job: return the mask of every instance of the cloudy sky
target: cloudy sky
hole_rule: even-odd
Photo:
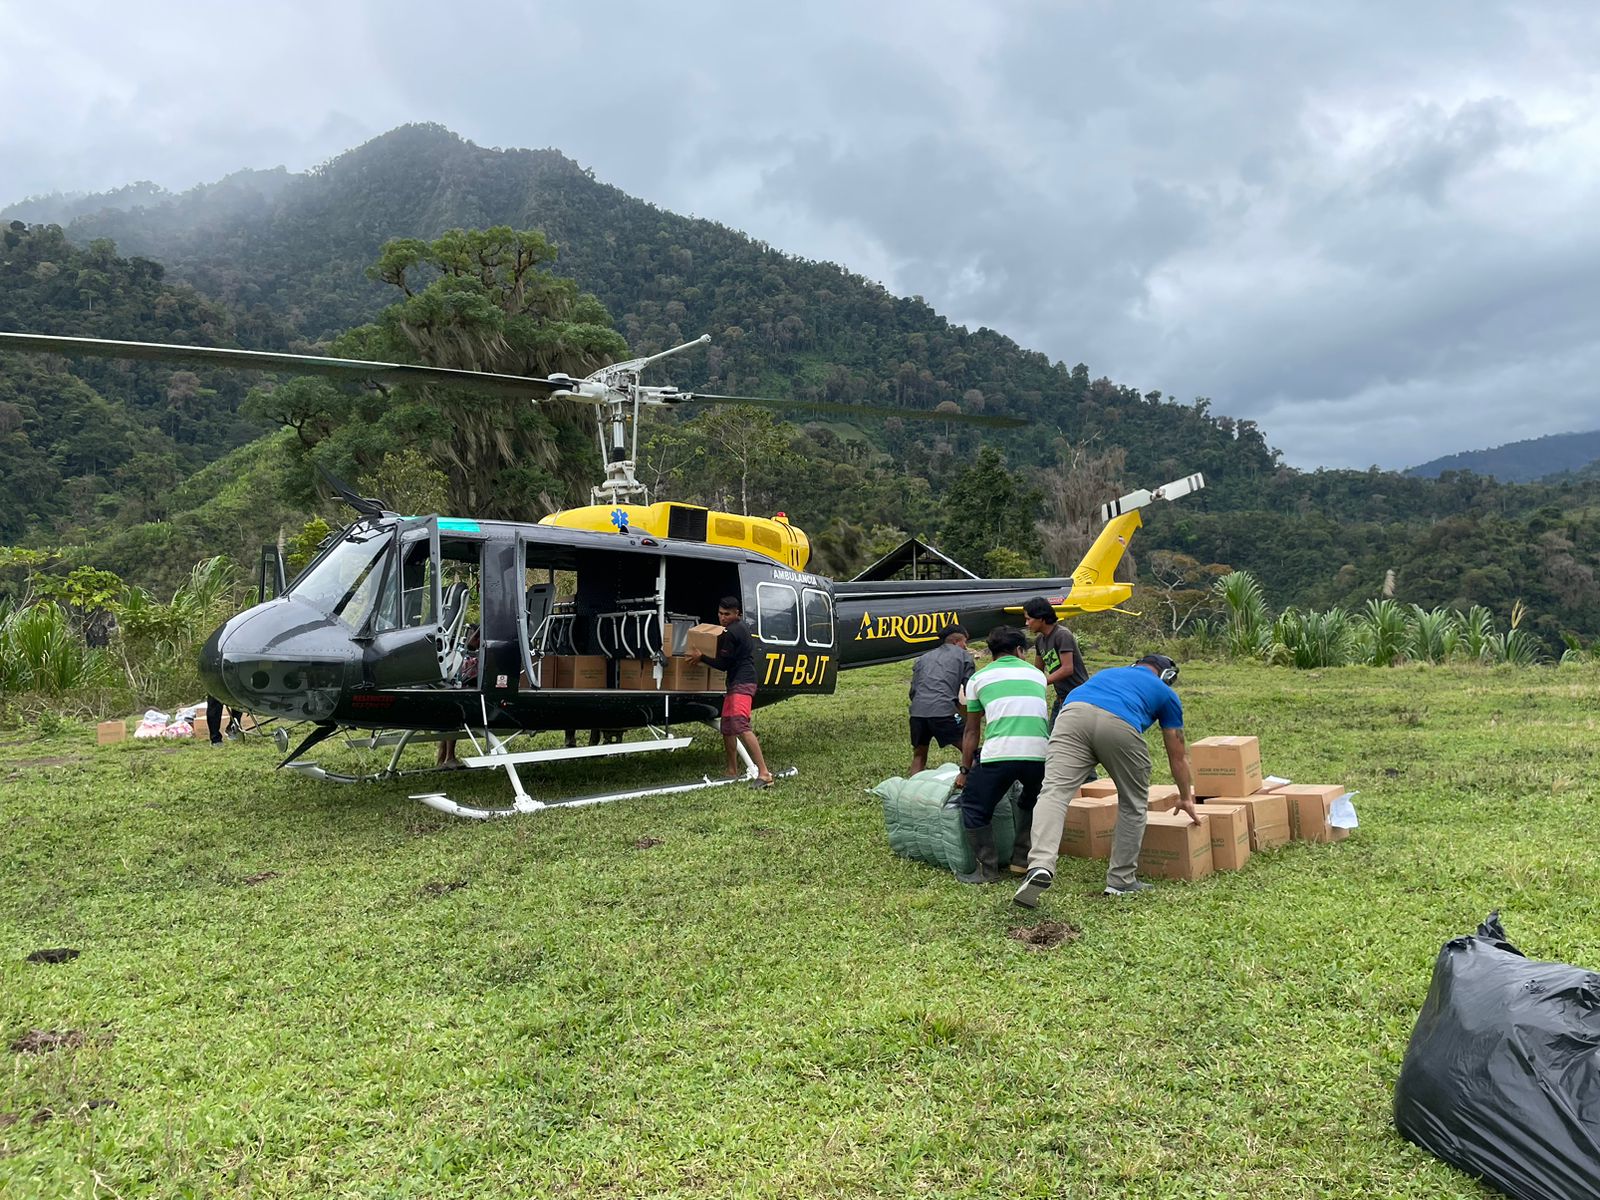
[[[1404,467],[1444,453],[1600,426],[1600,5],[1591,0],[1417,0],[1404,4],[1327,0],[988,0],[786,5],[369,0],[214,3],[0,0],[0,203],[47,191],[101,190],[144,178],[178,190],[246,166],[303,169],[406,121],[436,121],[485,146],[556,147],[630,193],[676,211],[717,219],[797,255],[839,261],[903,294],[920,294],[955,322],[990,326],[1071,365],[1257,421],[1294,466]]]

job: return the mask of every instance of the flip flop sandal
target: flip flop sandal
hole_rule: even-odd
[[[762,779],[758,778],[751,782],[752,789],[757,790],[766,790],[774,787],[776,782],[775,778]]]

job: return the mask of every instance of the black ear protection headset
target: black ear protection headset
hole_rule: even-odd
[[[1135,665],[1148,665],[1155,668],[1161,681],[1169,686],[1176,681],[1180,673],[1178,665],[1170,658],[1164,655],[1152,654],[1140,659]]]

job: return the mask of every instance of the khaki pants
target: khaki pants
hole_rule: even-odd
[[[1126,886],[1133,881],[1146,823],[1151,762],[1145,738],[1125,721],[1089,703],[1068,701],[1055,722],[1048,745],[1044,782],[1034,816],[1028,867],[1055,871],[1069,800],[1091,775],[1096,764],[1102,765],[1118,790],[1118,814],[1107,877],[1107,885]]]

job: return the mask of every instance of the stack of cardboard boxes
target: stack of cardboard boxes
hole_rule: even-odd
[[[540,687],[544,689],[631,690],[705,692],[719,692],[725,689],[725,674],[711,669],[701,662],[691,664],[686,654],[668,657],[660,664],[661,672],[658,681],[655,661],[648,659],[610,659],[599,655],[547,656],[541,660]],[[697,650],[705,657],[715,656],[722,627],[714,624],[697,624],[683,631],[681,642],[686,652]],[[665,645],[672,646],[681,641],[674,636],[672,623],[667,623]],[[614,684],[610,666],[614,661],[615,667]]]
[[[1202,879],[1215,871],[1243,869],[1253,853],[1281,847],[1291,840],[1327,842],[1344,839],[1349,830],[1332,824],[1333,806],[1347,791],[1339,785],[1295,785],[1279,779],[1263,778],[1259,742],[1256,737],[1222,736],[1198,740],[1189,746],[1192,779],[1202,823],[1195,827],[1184,813],[1176,812],[1178,789],[1173,785],[1152,785],[1149,795],[1149,812],[1138,870],[1147,875],[1189,880]],[[1069,803],[1060,853],[1075,857],[1109,859],[1117,812],[1116,784],[1107,779],[1087,783]]]

